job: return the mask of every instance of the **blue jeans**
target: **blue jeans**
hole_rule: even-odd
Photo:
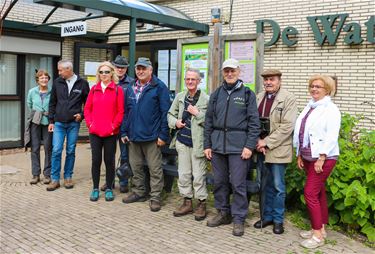
[[[78,134],[80,126],[80,123],[74,121],[69,123],[55,122],[54,126],[53,137],[52,160],[51,177],[52,181],[60,181],[61,164],[61,160],[62,152],[65,138],[66,136],[66,155],[64,167],[64,179],[72,178],[74,165],[75,161],[75,153],[76,143],[78,138]]]
[[[285,203],[286,192],[285,179],[285,172],[287,164],[285,163],[280,164],[278,163],[266,163],[265,166],[268,171],[268,175],[265,190],[265,200],[263,221],[272,221],[275,223],[283,223],[284,219]]]
[[[121,137],[120,134],[118,138],[119,140],[120,152],[121,164],[128,160],[128,151],[127,144],[125,144],[121,141]],[[119,181],[119,184],[122,186],[127,186],[128,184],[128,179],[126,179],[122,181]]]

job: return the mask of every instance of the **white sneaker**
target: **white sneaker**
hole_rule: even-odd
[[[316,248],[324,245],[324,239],[321,240],[314,236],[313,236],[309,239],[305,240],[301,242],[301,246],[308,249],[314,249]]]
[[[299,233],[302,238],[306,239],[310,239],[313,235],[313,230],[310,230],[306,231],[302,231]],[[327,238],[327,233],[325,232],[322,234],[323,238]]]

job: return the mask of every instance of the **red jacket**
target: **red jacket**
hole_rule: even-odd
[[[124,96],[123,89],[119,87],[112,81],[107,87],[103,93],[101,85],[101,81],[92,87],[88,96],[84,109],[84,114],[87,126],[90,134],[94,134],[102,137],[106,137],[118,134],[120,127],[124,114]]]

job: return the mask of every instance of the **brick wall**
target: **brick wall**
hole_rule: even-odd
[[[287,26],[294,26],[298,31],[298,43],[292,47],[288,47],[282,44],[281,40],[270,48],[265,48],[264,61],[264,68],[279,68],[283,73],[283,85],[297,96],[299,107],[302,108],[308,100],[307,81],[310,76],[317,73],[336,75],[338,79],[338,92],[334,100],[343,112],[348,112],[352,114],[364,114],[366,118],[361,124],[374,130],[374,127],[375,115],[375,100],[375,44],[369,44],[366,40],[367,27],[363,24],[375,13],[375,6],[373,0],[321,0],[315,1],[301,0],[260,0],[256,1],[246,0],[234,0],[231,25],[223,25],[223,35],[230,35],[256,33],[254,20],[271,19],[280,24],[281,30]],[[349,13],[346,24],[350,22],[359,22],[362,30],[362,36],[365,40],[362,45],[349,46],[343,43],[346,32],[341,32],[335,46],[324,45],[320,47],[316,42],[306,16]],[[217,7],[222,8],[222,13],[229,14],[229,0],[171,0],[169,1],[152,1],[152,3],[171,7],[183,12],[196,21],[209,24],[211,15],[210,9]],[[45,5],[42,10],[34,8],[35,4],[17,3],[15,8],[9,15],[9,19],[38,22],[53,8]],[[165,40],[196,37],[197,36],[189,31],[177,31],[159,34],[137,35],[137,42],[144,41]],[[100,32],[106,31],[116,19],[109,17],[104,19],[88,21],[88,30]],[[62,58],[73,59],[73,45],[77,38],[65,38],[62,47]],[[60,10],[51,17],[50,22],[70,18],[75,18],[83,13],[69,10]],[[111,33],[128,33],[129,22],[124,20]],[[128,43],[128,36],[115,36],[110,38],[109,43]],[[271,36],[270,29],[265,30],[265,41],[269,40]],[[213,34],[213,27],[210,25],[210,34]],[[19,6],[27,6],[26,10]]]

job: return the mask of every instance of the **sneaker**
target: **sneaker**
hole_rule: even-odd
[[[98,200],[99,198],[99,190],[97,189],[93,189],[90,196],[90,201],[94,201],[94,202]]]
[[[149,203],[150,209],[153,212],[157,212],[161,210],[161,206],[160,201],[152,200],[150,200],[150,205]]]
[[[48,176],[46,176],[43,181],[43,184],[49,184],[51,182],[51,178]]]
[[[51,181],[51,183],[47,186],[46,190],[49,191],[53,191],[59,188],[60,188],[60,184],[59,181]]]
[[[72,189],[74,186],[73,182],[71,178],[68,178],[64,179],[64,187],[67,189]]]
[[[107,189],[105,192],[105,200],[108,201],[113,201],[114,199],[114,195],[112,190],[111,189]]]
[[[242,236],[244,233],[244,224],[236,224],[236,222],[233,226],[233,229],[232,234],[235,236]]]
[[[146,197],[137,195],[136,193],[132,192],[133,193],[129,193],[131,194],[127,196],[122,199],[122,202],[125,203],[142,202],[146,201]]]
[[[33,176],[32,180],[30,182],[31,185],[37,184],[40,180],[40,177],[38,176]]]
[[[306,231],[302,231],[298,234],[303,238],[306,239],[310,239],[313,235],[313,230],[310,230]],[[323,238],[327,238],[327,232],[323,232],[325,233],[322,233]]]
[[[212,227],[217,227],[217,226],[230,224],[232,221],[232,219],[231,214],[226,212],[220,211],[216,216],[212,218],[207,221],[207,226]]]
[[[324,245],[324,239],[319,239],[315,236],[314,235],[309,239],[307,239],[301,242],[301,246],[308,249],[314,249],[316,248]]]

